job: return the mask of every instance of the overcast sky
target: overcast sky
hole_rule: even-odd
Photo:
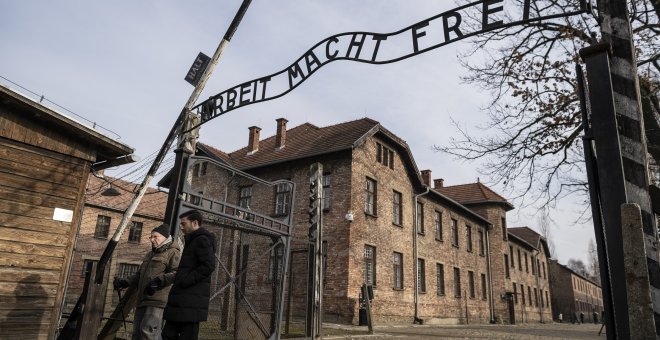
[[[102,131],[136,149],[136,154],[145,157],[159,149],[178,114],[194,88],[182,79],[199,51],[211,57],[240,4],[241,0],[195,1],[146,0],[140,1],[0,0],[0,75],[36,93],[117,134]],[[375,65],[338,60],[325,66],[292,92],[281,98],[240,108],[205,124],[200,131],[201,141],[229,152],[247,145],[249,126],[260,126],[262,139],[274,135],[276,118],[287,118],[289,128],[308,122],[320,127],[366,117],[374,119],[408,143],[419,169],[430,169],[434,178],[445,178],[445,186],[475,182],[479,176],[476,163],[462,163],[432,150],[433,145],[443,145],[458,132],[450,125],[452,117],[469,129],[486,120],[486,114],[481,110],[489,97],[477,88],[460,82],[459,76],[465,72],[457,62],[457,53],[466,48],[462,42],[457,42],[393,64]],[[332,0],[254,0],[200,98],[206,98],[246,81],[277,72],[287,67],[318,42],[334,34],[353,31],[392,32],[455,7],[451,0],[404,0]],[[572,224],[582,207],[572,201],[566,201],[550,213],[554,221],[551,228],[559,260],[565,264],[569,258],[586,258],[588,240],[593,237],[593,224]],[[517,209],[509,213],[509,226],[538,227],[534,209]],[[0,83],[25,92],[1,78]],[[496,184],[493,190],[503,193]]]

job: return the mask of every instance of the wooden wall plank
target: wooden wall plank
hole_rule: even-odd
[[[45,150],[40,150],[28,145],[21,144],[4,138],[0,138],[0,157],[12,161],[32,166],[46,168],[52,168],[63,173],[69,173],[75,176],[79,176],[80,172],[84,170],[84,163],[79,159],[73,157],[52,152]]]
[[[45,182],[35,178],[20,176],[11,173],[0,171],[0,178],[2,178],[3,185],[8,187],[19,188],[27,192],[41,193],[45,194],[58,195],[65,198],[75,199],[77,196],[77,190],[74,188],[56,183]]]
[[[42,168],[0,158],[0,171],[25,177],[36,178],[51,183],[58,183],[58,184],[70,187],[77,187],[80,179],[73,176],[69,173],[64,173],[60,171],[55,171],[59,168],[54,167],[52,168]]]
[[[61,246],[45,245],[38,245],[34,243],[27,243],[14,241],[0,240],[0,249],[3,249],[5,252],[17,254],[36,255],[58,257],[65,257],[65,247]],[[5,278],[0,278],[1,281]],[[3,276],[5,275],[3,271]]]
[[[0,252],[0,266],[14,267],[18,268],[29,269],[61,270],[63,270],[63,265],[64,259],[55,257],[48,257],[32,255],[17,254],[2,252]]]
[[[14,124],[10,131],[0,130],[0,134],[4,137],[8,138],[44,149],[74,156],[91,162],[95,160],[96,154],[92,148],[76,138],[71,134],[64,134],[58,129],[53,129],[52,127],[37,119],[24,120],[24,118],[28,113],[14,111],[5,111],[3,119],[12,120]]]
[[[16,215],[0,211],[0,227],[12,228],[13,229],[37,231],[58,234],[66,234],[68,235],[71,230],[71,223],[52,220],[46,220],[32,217]]]
[[[32,269],[28,270],[20,268],[3,268],[2,273],[1,281],[10,282],[39,282],[49,284],[57,284],[59,281],[59,272],[52,270],[38,270]],[[4,308],[3,307],[3,303],[0,303],[0,309]]]
[[[57,292],[57,284],[49,284],[13,282],[0,282],[0,295],[20,297],[29,297],[34,299],[34,301],[44,301],[49,296],[55,296]]]
[[[68,199],[52,195],[38,194],[27,192],[17,188],[13,188],[5,186],[0,183],[0,200],[11,201],[52,208],[58,207],[62,208],[69,207],[74,207],[76,202],[72,199]]]
[[[15,242],[19,242],[32,243],[42,245],[50,245],[62,247],[66,247],[68,238],[68,235],[47,233],[35,231],[22,230],[13,228],[0,228],[0,240],[5,240]]]

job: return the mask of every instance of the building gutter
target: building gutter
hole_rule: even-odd
[[[425,191],[421,193],[414,196],[413,202],[414,214],[412,231],[413,233],[413,243],[414,277],[414,285],[413,289],[414,293],[414,318],[413,323],[417,323],[422,324],[423,320],[419,318],[419,293],[418,289],[419,285],[418,278],[418,274],[419,270],[418,265],[418,240],[417,225],[418,217],[417,202],[419,197],[428,194],[430,191],[430,187],[427,186]]]

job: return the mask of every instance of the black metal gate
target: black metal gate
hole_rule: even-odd
[[[209,158],[195,156],[189,158],[179,211],[198,209],[204,216],[203,226],[215,235],[217,265],[212,280],[208,322],[200,324],[200,339],[279,339],[284,303],[284,289],[292,232],[292,216],[295,188],[295,184],[287,180],[266,181]]]

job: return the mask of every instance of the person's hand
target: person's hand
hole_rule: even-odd
[[[154,294],[159,288],[161,288],[162,283],[161,278],[157,277],[153,279],[149,282],[149,283],[145,288],[145,293],[150,296]]]
[[[129,286],[129,284],[128,280],[125,279],[120,277],[115,277],[113,282],[113,286],[115,290],[121,290],[119,289],[125,288]]]

